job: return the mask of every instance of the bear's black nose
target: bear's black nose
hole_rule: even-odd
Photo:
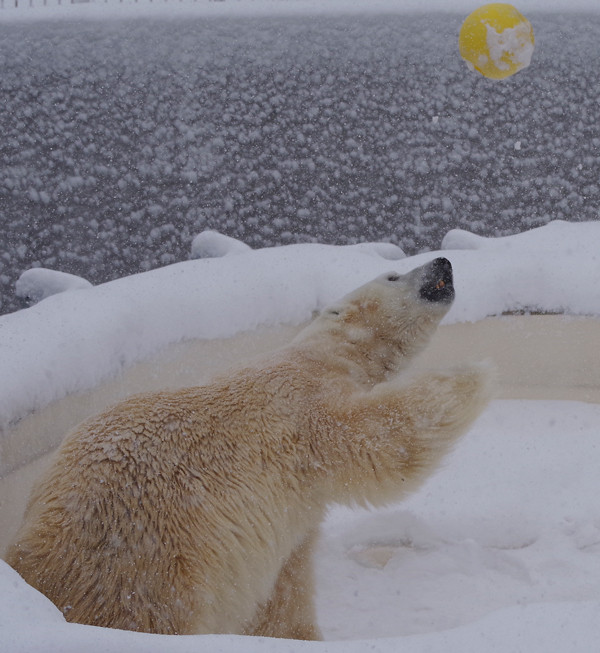
[[[422,284],[419,292],[421,297],[428,301],[444,303],[449,303],[453,301],[455,294],[453,283],[452,265],[448,259],[440,257],[435,259],[425,267],[424,271]]]

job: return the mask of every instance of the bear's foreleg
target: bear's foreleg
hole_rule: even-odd
[[[260,636],[292,639],[321,640],[321,634],[316,622],[314,602],[314,585],[312,556],[317,533],[313,532],[298,546],[282,567],[270,599],[267,603],[260,607],[250,627],[246,629],[246,634]]]
[[[377,385],[368,393],[352,396],[343,414],[337,413],[336,422],[343,431],[342,438],[346,444],[344,457],[349,456],[350,460],[338,460],[336,466],[337,488],[340,501],[368,502],[376,505],[400,498],[404,493],[412,491],[431,473],[459,436],[466,431],[482,410],[490,398],[490,368],[485,365],[475,365],[459,370],[426,374],[402,385],[398,382],[391,381]]]

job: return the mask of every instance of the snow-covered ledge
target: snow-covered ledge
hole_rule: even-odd
[[[403,259],[401,250],[383,242],[342,247],[308,244],[244,251],[237,248],[234,254],[188,261],[96,286],[71,290],[47,297],[31,308],[0,317],[0,428],[5,430],[18,419],[72,393],[88,390],[137,362],[147,359],[171,344],[194,339],[227,338],[248,330],[278,325],[298,325],[308,320],[315,311],[378,274],[394,269],[402,273],[441,254],[437,251]],[[600,256],[597,245],[600,240],[600,222],[577,223],[555,222],[519,235],[495,239],[480,238],[466,232],[450,231],[441,247],[454,266],[457,298],[444,323],[470,322],[512,311],[556,312],[577,315],[600,315]]]
[[[159,356],[184,356],[178,370],[185,370],[185,355],[170,349],[183,342],[213,342],[270,328],[266,344],[250,334],[245,351],[260,351],[292,337],[283,327],[292,328],[308,321],[314,312],[377,275],[390,270],[404,272],[440,254],[433,251],[406,259],[401,249],[388,243],[369,243],[343,247],[309,244],[254,250],[217,232],[205,232],[196,239],[192,255],[204,257],[121,279],[94,287],[42,271],[23,275],[36,281],[35,294],[47,297],[31,308],[0,317],[0,478],[20,464],[56,446],[69,424],[57,420],[55,433],[36,422],[34,414],[27,429],[14,429],[19,420],[53,403],[75,422],[129,392],[202,381],[208,370],[194,369],[174,379],[160,373],[165,367]],[[453,262],[457,298],[444,324],[471,322],[508,312],[529,311],[600,316],[600,260],[596,245],[600,240],[600,223],[555,223],[514,236],[492,239],[457,230],[449,232],[442,243],[442,253]],[[90,404],[73,399],[64,407],[59,402],[113,382],[102,403]],[[145,360],[150,362],[142,375],[148,382],[128,385],[128,371]],[[228,343],[222,350],[231,352],[231,365],[241,351]],[[114,379],[121,385],[115,394]]]

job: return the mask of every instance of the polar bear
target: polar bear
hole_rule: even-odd
[[[416,489],[480,412],[489,397],[486,367],[477,365],[450,372],[434,372],[415,378],[399,373],[425,345],[454,299],[451,262],[439,258],[404,275],[388,273],[361,287],[321,313],[291,344],[256,364],[230,373],[205,386],[134,396],[73,429],[61,445],[48,472],[33,491],[22,526],[6,558],[24,579],[52,600],[71,622],[166,634],[231,633],[306,639],[320,638],[314,610],[311,557],[320,522],[330,502],[380,505]]]

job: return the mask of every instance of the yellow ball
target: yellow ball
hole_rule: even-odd
[[[504,3],[492,3],[483,6],[473,12],[465,19],[459,34],[459,48],[461,56],[465,59],[469,67],[492,79],[504,79],[529,65],[534,50],[534,36],[532,27],[528,20],[512,5]]]

